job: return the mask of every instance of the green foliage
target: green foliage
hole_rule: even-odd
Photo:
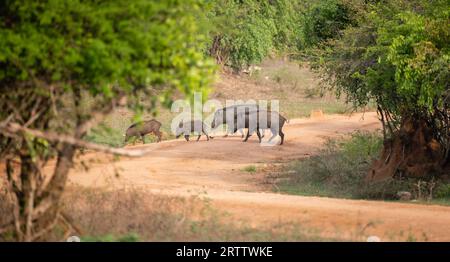
[[[139,235],[138,235],[134,233],[130,233],[120,236],[116,236],[111,234],[100,236],[85,236],[81,238],[82,243],[83,242],[139,242],[140,240]]]
[[[300,48],[310,47],[323,41],[337,37],[342,30],[353,23],[352,18],[352,11],[349,5],[340,0],[326,0],[324,1],[319,1],[314,3],[308,8],[302,17],[301,26],[301,37]]]
[[[397,92],[405,103],[406,110],[412,110],[417,107],[432,110],[434,106],[441,106],[443,101],[443,93],[449,88],[450,72],[450,50],[449,46],[450,40],[450,31],[448,24],[450,17],[450,12],[448,8],[445,10],[440,10],[431,17],[409,11],[399,13],[394,20],[379,29],[379,43],[390,43],[387,55],[385,59],[395,67],[395,81],[397,84]]]
[[[255,173],[256,171],[256,167],[253,165],[249,165],[251,166],[247,166],[242,169],[242,171],[250,173]]]
[[[163,102],[168,102],[171,93],[175,88],[189,96],[195,90],[206,91],[214,68],[212,62],[204,58],[197,44],[204,38],[198,31],[194,15],[200,11],[199,1],[134,1],[130,3],[111,1],[39,1],[2,1],[2,22],[0,26],[0,82],[2,89],[8,87],[10,93],[13,84],[33,82],[36,89],[41,88],[39,92],[49,95],[48,85],[51,85],[62,93],[72,92],[76,94],[86,91],[97,100],[95,104],[101,105],[122,94],[132,95],[139,91],[156,90]]]
[[[450,184],[441,184],[437,186],[435,194],[436,198],[440,198],[450,200]]]
[[[356,108],[363,106],[375,101],[383,125],[385,141],[397,142],[402,149],[403,155],[412,155],[415,159],[406,160],[397,156],[391,161],[390,157],[393,143],[386,143],[384,158],[389,160],[379,163],[372,171],[379,176],[386,171],[383,167],[392,166],[384,176],[395,176],[400,173],[402,177],[432,176],[439,177],[448,173],[448,164],[450,152],[450,112],[449,108],[450,82],[450,29],[448,25],[450,20],[450,2],[445,0],[429,1],[422,0],[410,1],[398,1],[390,0],[367,6],[367,11],[362,13],[357,26],[344,29],[342,37],[330,40],[324,48],[320,48],[314,63],[321,71],[329,86],[337,90],[338,94],[344,93],[348,101]],[[413,171],[413,165],[429,168]]]
[[[357,0],[346,0],[306,1],[300,2],[284,0],[260,1],[217,0],[209,2],[206,14],[201,17],[202,24],[207,24],[203,28],[209,33],[209,37],[204,46],[205,52],[214,57],[218,63],[228,65],[237,70],[244,68],[251,64],[260,62],[265,58],[273,54],[295,54],[329,39],[339,36],[340,31],[348,26],[356,23],[356,14],[363,5],[363,1]]]
[[[449,60],[449,46],[450,36],[448,24],[449,18],[449,1],[435,1],[431,4],[426,1],[383,1],[383,3],[369,5],[367,12],[362,13],[358,21],[358,26],[345,29],[341,38],[331,40],[328,47],[321,50],[315,65],[321,67],[329,84],[337,89],[338,93],[344,92],[350,101],[357,107],[366,105],[372,100],[376,101],[382,111],[394,118],[398,118],[402,115],[420,115],[430,119],[438,111],[443,111],[445,94],[449,88],[448,84],[450,79]]]
[[[209,29],[210,41],[206,43],[207,52],[212,56],[216,58],[217,62],[229,65],[238,70],[251,64],[260,62],[271,53],[279,51],[286,51],[296,47],[297,39],[298,38],[299,4],[287,0],[263,1],[252,0],[248,1],[226,0],[217,0],[212,2],[206,16],[206,21],[212,25]]]
[[[197,18],[203,4],[201,0],[177,1],[150,1],[142,0],[129,3],[114,1],[24,1],[1,1],[0,6],[0,97],[0,121],[14,114],[12,121],[23,124],[34,117],[34,121],[27,124],[29,128],[56,131],[60,133],[75,134],[75,128],[90,120],[93,112],[101,112],[111,110],[111,104],[117,104],[123,99],[137,114],[136,121],[145,110],[152,111],[158,99],[165,106],[170,105],[172,94],[175,90],[187,96],[191,96],[195,90],[207,94],[214,74],[215,66],[212,60],[205,58],[199,44],[206,39],[198,25]],[[28,136],[25,140],[31,155],[50,156],[54,151],[50,150],[48,143]],[[12,142],[0,137],[1,148],[8,148],[7,144]],[[115,131],[115,147],[121,138],[119,133]],[[86,134],[85,131],[79,134],[79,138]],[[15,147],[21,145],[14,142]]]
[[[275,48],[277,50],[280,52],[289,52],[296,51],[300,40],[301,20],[301,12],[303,8],[303,4],[295,1],[286,1],[279,0],[275,1],[270,1],[274,7],[274,15],[273,17],[276,29],[276,32],[273,39]]]

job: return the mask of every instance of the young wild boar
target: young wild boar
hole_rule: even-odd
[[[141,137],[143,142],[144,144],[145,142],[145,138],[144,140],[145,135],[152,133],[158,137],[158,142],[162,141],[161,140],[162,133],[160,131],[161,123],[156,120],[152,119],[152,120],[136,123],[132,124],[126,131],[125,138],[125,143],[132,137]]]
[[[180,122],[180,123],[176,130],[176,138],[180,138],[179,137],[184,134],[186,141],[189,141],[190,134],[194,132],[198,134],[198,136],[197,140],[198,142],[203,132],[205,134],[208,141],[209,141],[209,136],[206,130],[206,127],[202,121],[198,120],[191,120],[193,121]]]

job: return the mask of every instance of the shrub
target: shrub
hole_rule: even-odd
[[[250,173],[255,173],[256,171],[256,167],[253,165],[249,165],[251,166],[247,166],[242,169],[244,171]]]
[[[218,63],[228,65],[237,70],[239,70],[253,63],[258,63],[268,56],[273,53],[287,51],[296,48],[298,42],[300,13],[301,5],[292,1],[285,0],[263,1],[250,0],[246,1],[226,0],[219,0],[215,1],[211,1],[205,19],[210,25],[208,29],[209,33],[209,39],[205,44],[205,49],[208,54],[215,58]]]
[[[370,101],[375,101],[387,137],[391,137],[390,143],[386,143],[380,160],[373,163],[371,177],[378,179],[397,176],[420,177],[427,179],[428,175],[441,176],[450,173],[447,159],[450,148],[449,123],[449,108],[448,97],[450,73],[449,67],[450,55],[448,44],[450,40],[450,32],[448,27],[450,2],[445,0],[425,1],[387,0],[367,5],[365,12],[361,12],[357,26],[346,27],[337,38],[327,41],[326,46],[318,51],[314,60],[314,67],[319,67],[325,85],[336,90],[338,95],[343,93],[355,108],[366,106]]]
[[[435,197],[438,198],[443,198],[450,199],[450,184],[441,184],[437,186],[435,192]]]
[[[334,197],[374,199],[397,199],[397,193],[400,191],[409,191],[414,199],[429,201],[438,198],[444,200],[450,198],[450,186],[441,180],[436,180],[432,179],[428,181],[408,178],[392,178],[378,182],[367,183],[366,176],[374,159],[378,158],[383,145],[380,133],[355,132],[348,139],[331,139],[327,141],[324,148],[319,151],[317,155],[304,160],[297,161],[288,166],[284,179],[279,182],[279,186],[280,190],[288,193],[304,195],[314,195]]]
[[[351,15],[352,11],[349,6],[343,3],[343,1],[337,0],[328,0],[324,1],[319,1],[308,8],[302,18],[301,37],[300,49],[307,47],[310,47],[323,41],[336,37],[342,29],[353,23]]]
[[[307,159],[294,162],[289,168],[293,174],[287,177],[287,181],[281,182],[281,190],[292,193],[312,195],[346,197],[350,198],[359,195],[358,192],[371,162],[378,156],[382,143],[382,137],[377,133],[368,133],[356,132],[348,139],[331,139],[326,142],[324,148],[320,150],[318,154]]]

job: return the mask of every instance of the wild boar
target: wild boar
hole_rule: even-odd
[[[200,138],[203,132],[205,134],[208,141],[209,141],[209,136],[206,130],[206,126],[202,121],[198,120],[190,120],[192,121],[188,121],[184,122],[184,121],[180,122],[178,127],[177,128],[175,134],[178,139],[183,133],[186,140],[187,141],[189,141],[190,134],[193,133],[197,133],[198,135],[197,142]]]
[[[239,105],[234,105],[226,107],[219,109],[215,112],[213,120],[211,124],[211,128],[216,128],[222,124],[227,124],[227,132],[224,137],[227,137],[229,133],[235,133],[234,128],[238,114],[245,113],[247,114],[251,112],[258,111],[260,107],[256,104],[237,104]],[[244,136],[243,128],[236,129],[241,133],[242,139]],[[264,130],[261,130],[262,133],[264,138]]]
[[[158,142],[162,141],[161,140],[162,134],[160,130],[161,124],[159,121],[152,119],[153,120],[145,121],[141,122],[132,124],[126,131],[125,138],[125,143],[132,137],[141,137],[144,144],[145,144],[145,138],[144,140],[145,135],[152,133],[158,137]]]
[[[272,111],[259,110],[247,114],[243,113],[237,115],[237,119],[234,131],[240,128],[248,128],[248,132],[244,142],[248,140],[249,136],[256,131],[260,142],[262,137],[259,130],[262,129],[270,129],[272,133],[272,136],[269,140],[269,142],[278,135],[281,137],[280,145],[282,145],[284,141],[284,133],[281,131],[287,119],[280,115],[278,112]]]

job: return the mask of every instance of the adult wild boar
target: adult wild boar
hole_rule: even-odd
[[[197,142],[200,138],[203,132],[205,134],[208,141],[209,141],[209,136],[206,130],[206,126],[202,121],[198,120],[192,120],[190,121],[184,121],[180,122],[175,132],[176,138],[180,138],[179,137],[184,134],[186,141],[189,141],[190,134],[193,133],[197,133],[198,135]]]
[[[235,133],[234,128],[238,114],[244,113],[247,114],[251,112],[258,111],[260,107],[256,104],[237,104],[239,105],[234,105],[226,107],[216,110],[213,120],[211,124],[211,128],[216,128],[222,124],[227,124],[227,133],[224,137],[228,136],[229,133]],[[242,137],[244,137],[243,127],[236,129],[240,132]],[[264,137],[264,132],[263,135]]]
[[[277,112],[273,111],[259,110],[247,114],[243,113],[237,115],[237,119],[234,131],[240,128],[248,128],[248,132],[244,142],[246,142],[251,134],[253,134],[256,130],[260,144],[262,137],[259,130],[262,129],[270,129],[272,133],[272,136],[269,140],[269,142],[278,135],[281,137],[280,145],[282,145],[284,141],[284,133],[281,131],[287,119],[282,116]]]
[[[158,142],[162,141],[161,140],[162,134],[160,131],[161,124],[159,121],[152,119],[153,120],[145,121],[141,122],[132,124],[126,131],[125,138],[125,143],[132,137],[141,137],[144,144],[145,144],[145,138],[144,140],[145,135],[152,133],[158,137]]]

